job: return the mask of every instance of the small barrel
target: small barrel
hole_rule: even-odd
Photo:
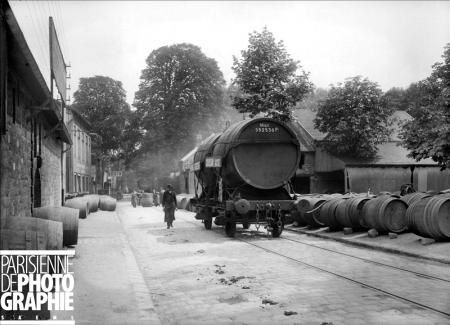
[[[178,194],[176,199],[177,201],[177,208],[180,209],[185,209],[188,202],[188,198],[187,200],[186,196],[179,195]]]
[[[362,211],[364,222],[368,227],[376,229],[378,232],[383,233],[389,232],[398,233],[405,231],[407,228],[406,211],[408,206],[405,202],[398,198],[387,195],[383,195],[368,201],[364,205]]]
[[[154,205],[153,194],[154,193],[143,193],[142,196],[141,201],[141,205],[144,207],[150,207]]]
[[[41,232],[46,234],[47,240],[47,245],[46,249],[53,250],[57,250],[62,249],[63,245],[63,227],[62,222],[47,220],[40,219],[38,218],[24,217],[8,216],[6,222],[5,229],[16,230],[28,231]]]
[[[79,197],[71,199],[65,201],[64,206],[67,207],[77,209],[79,210],[79,218],[81,219],[85,219],[89,213],[88,201],[86,199]]]
[[[431,238],[438,240],[449,239],[450,237],[450,197],[437,195],[439,196],[435,196],[425,197],[412,203],[408,208],[406,215],[409,228],[415,233],[420,236]]]
[[[0,233],[0,249],[5,250],[47,250],[47,234],[44,232],[36,231],[14,230],[1,228]]]
[[[319,225],[313,217],[319,213],[320,209],[316,209],[327,200],[321,197],[306,197],[299,200],[296,205],[298,211],[303,219],[309,226],[316,227],[320,227],[320,223]]]
[[[101,196],[100,197],[100,201],[99,206],[100,210],[107,211],[115,211],[117,202],[116,199],[113,198],[109,196],[103,195]]]
[[[98,211],[99,205],[99,195],[94,194],[90,194],[83,197],[84,198],[86,199],[88,203],[88,207],[89,213]]]
[[[336,217],[336,213],[337,207],[343,205],[347,199],[343,199],[342,197],[336,197],[328,200],[323,204],[321,208],[319,213],[314,218],[316,222],[322,226],[328,226],[332,230],[340,229],[341,226]]]
[[[79,210],[75,209],[66,207],[60,207],[46,206],[48,207],[33,208],[33,217],[49,220],[55,221],[62,222],[63,228],[63,246],[75,245],[77,244],[78,238]]]
[[[422,199],[422,198],[431,196],[430,194],[421,192],[413,192],[415,193],[410,193],[405,195],[401,197],[402,202],[403,201],[409,205],[418,200]]]

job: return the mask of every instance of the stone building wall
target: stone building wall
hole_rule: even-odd
[[[1,141],[1,184],[0,188],[1,202],[1,215],[3,219],[6,216],[21,216],[26,217],[31,215],[32,200],[31,195],[31,131],[19,124],[9,124],[7,134],[3,135]]]

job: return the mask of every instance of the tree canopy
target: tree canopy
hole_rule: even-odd
[[[130,147],[124,148],[123,143],[124,132],[129,124],[128,120],[132,114],[126,100],[126,94],[121,82],[105,76],[93,76],[95,77],[80,78],[79,88],[74,94],[74,103],[70,106],[76,109],[90,122],[93,131],[101,137],[93,142],[93,151],[98,154],[112,158],[118,158],[126,151],[130,151]],[[135,144],[129,144],[132,148]]]
[[[192,147],[198,134],[202,132],[206,134],[214,130],[214,120],[220,114],[223,107],[223,94],[225,82],[215,60],[206,56],[199,47],[192,44],[183,43],[169,46],[164,46],[151,52],[146,61],[146,68],[142,71],[139,89],[136,93],[134,104],[139,119],[139,123],[144,133],[141,150],[143,153],[150,152],[156,152],[167,149],[174,153],[182,154],[186,147]]]
[[[248,49],[241,51],[241,59],[233,58],[234,62],[232,68],[237,77],[232,81],[240,88],[240,93],[233,100],[233,106],[242,113],[249,113],[252,117],[262,112],[266,116],[285,121],[291,119],[293,110],[297,102],[301,101],[312,89],[313,85],[308,78],[308,74],[302,70],[299,61],[294,61],[287,52],[282,41],[277,42],[271,32],[264,28],[262,32],[254,32],[250,34]]]
[[[439,164],[443,169],[450,168],[450,43],[445,46],[443,57],[444,61],[433,64],[433,70],[430,76],[426,79],[415,84],[414,87],[418,89],[415,93],[417,97],[412,115],[414,119],[404,125],[403,131],[400,135],[406,148],[410,150],[410,156],[418,160],[426,158],[431,158]]]
[[[323,143],[326,149],[335,154],[350,154],[353,156],[363,158],[371,158],[377,153],[377,145],[388,140],[391,131],[389,127],[388,117],[391,115],[391,111],[382,100],[382,92],[377,84],[359,76],[345,80],[344,84],[339,83],[337,86],[332,85],[325,100],[319,104],[318,113],[315,120],[315,125],[318,130],[327,134]]]

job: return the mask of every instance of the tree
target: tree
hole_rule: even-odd
[[[430,158],[437,162],[442,169],[450,168],[450,42],[444,47],[443,62],[434,63],[431,75],[426,79],[417,83],[415,86],[420,90],[418,98],[415,102],[414,113],[413,115],[414,119],[404,125],[403,130],[400,135],[406,148],[410,150],[410,156],[418,161],[426,158]]]
[[[357,76],[346,80],[344,84],[339,83],[337,86],[332,85],[326,100],[319,105],[318,113],[315,120],[315,125],[318,130],[327,134],[324,140],[323,144],[328,151],[337,154],[350,154],[355,157],[368,158],[375,156],[377,149],[377,145],[388,140],[390,133],[388,118],[391,114],[391,111],[381,99],[382,92],[377,84],[361,77]]]
[[[406,97],[406,92],[403,88],[394,87],[386,91],[383,95],[383,99],[388,107],[393,111],[399,110],[408,111],[408,103]]]
[[[328,94],[328,90],[326,89],[321,88],[317,88],[306,96],[305,97],[297,106],[296,109],[308,109],[313,111],[317,111],[320,103],[321,102],[325,100]]]
[[[74,94],[74,102],[71,107],[75,108],[91,123],[92,131],[96,133],[100,136],[97,141],[93,141],[93,151],[99,155],[114,158],[119,158],[120,154],[125,151],[122,143],[124,131],[127,125],[127,119],[132,113],[126,101],[126,94],[121,82],[105,76],[96,76],[87,78],[80,78],[80,82],[78,90]]]
[[[250,33],[248,50],[241,51],[242,58],[239,61],[235,56],[232,69],[236,73],[236,77],[233,81],[240,89],[241,95],[234,97],[233,106],[242,113],[249,113],[252,117],[263,112],[266,116],[285,121],[290,120],[292,116],[292,112],[297,102],[301,101],[314,87],[308,78],[308,74],[303,71],[298,61],[291,59],[284,46],[282,41],[276,42],[272,33],[265,27],[261,33],[256,32]],[[300,70],[298,75],[296,70]]]
[[[223,90],[225,83],[223,75],[214,59],[208,57],[195,45],[183,43],[169,46],[164,46],[151,52],[146,61],[147,67],[142,71],[139,89],[135,95],[135,105],[140,121],[140,125],[144,132],[141,153],[158,152],[165,149],[170,150],[175,155],[184,153],[185,148],[193,146],[199,132],[209,133],[213,128],[208,122],[213,120],[220,113],[223,106]],[[168,168],[167,164],[161,167]]]

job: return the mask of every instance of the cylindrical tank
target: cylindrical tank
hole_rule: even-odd
[[[296,173],[300,159],[299,143],[294,131],[284,123],[268,118],[254,118],[239,122],[231,126],[219,137],[214,145],[212,156],[221,159],[221,175],[226,181],[227,187],[235,187],[247,184],[255,188],[264,190],[280,188]]]
[[[213,168],[205,168],[205,162],[206,158],[212,155],[214,145],[222,134],[215,134],[205,140],[205,142],[200,145],[197,151],[194,156],[194,164],[195,175],[203,185],[206,197],[209,197],[213,195],[214,190],[214,186],[216,183],[217,176]],[[195,168],[196,164],[199,168]]]

